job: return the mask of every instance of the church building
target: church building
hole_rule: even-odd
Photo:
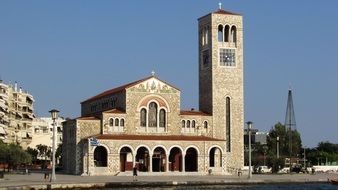
[[[197,65],[199,69],[199,110],[180,110],[180,89],[163,80],[153,74],[147,77],[100,93],[95,96],[81,102],[81,116],[72,120],[68,120],[63,123],[63,167],[66,173],[81,175],[115,175],[131,171],[136,166],[139,172],[149,173],[153,175],[164,174],[189,174],[202,175],[213,174],[224,175],[233,173],[242,168],[244,163],[243,128],[244,124],[243,75],[243,36],[242,15],[219,9],[198,19],[198,29],[199,61]]]

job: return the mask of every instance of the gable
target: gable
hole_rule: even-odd
[[[126,88],[128,90],[132,92],[140,92],[157,93],[176,93],[180,91],[180,90],[173,86],[165,82],[160,80],[155,77],[152,77],[148,79],[135,84]]]

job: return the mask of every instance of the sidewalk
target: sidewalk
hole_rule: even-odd
[[[47,180],[43,179],[43,174],[39,173],[34,173],[27,175],[22,175],[18,174],[14,175],[5,175],[4,179],[0,180],[0,190],[5,189],[29,189],[33,188],[38,189],[56,188],[77,187],[87,188],[96,187],[108,187],[112,188],[121,187],[127,188],[130,187],[147,187],[162,186],[185,185],[193,185],[234,184],[238,185],[253,184],[282,183],[320,183],[327,182],[329,178],[338,178],[338,174],[317,174],[313,175],[307,174],[295,174],[273,175],[274,174],[266,175],[253,175],[252,179],[248,179],[247,176],[215,176],[211,175],[205,176],[196,175],[192,176],[171,176],[165,175],[157,176],[138,176],[138,182],[133,182],[133,176],[80,176],[60,174],[56,174],[56,181],[52,184]]]

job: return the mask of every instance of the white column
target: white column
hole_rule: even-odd
[[[169,172],[169,156],[170,155],[166,154],[166,167],[165,172]]]
[[[149,172],[152,172],[152,159],[153,155],[151,154],[149,154]]]
[[[182,154],[182,172],[185,172],[185,154]]]

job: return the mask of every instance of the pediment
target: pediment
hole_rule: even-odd
[[[155,77],[152,77],[148,79],[135,84],[127,88],[129,90],[133,92],[141,92],[158,93],[176,93],[180,91],[180,90],[173,86],[165,82],[160,80]]]

